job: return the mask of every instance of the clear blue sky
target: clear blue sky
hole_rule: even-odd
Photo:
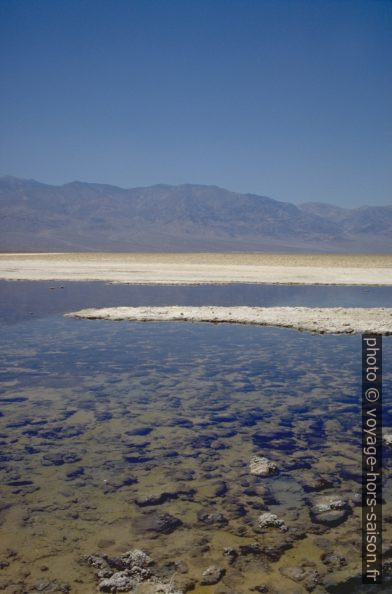
[[[0,175],[7,174],[58,184],[74,180],[103,182],[129,187],[159,183],[190,183],[215,184],[232,190],[264,194],[284,201],[321,201],[344,205],[391,203],[392,179],[392,1],[379,0],[0,0]]]

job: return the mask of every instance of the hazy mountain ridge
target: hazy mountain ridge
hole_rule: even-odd
[[[381,234],[385,232],[392,233],[391,218],[392,206],[363,206],[353,209],[348,209],[332,205],[320,203],[306,203],[299,206],[304,211],[314,215],[323,217],[326,220],[339,224],[345,232],[360,233],[368,233],[366,232]]]
[[[320,203],[308,203],[296,205],[253,194],[240,194],[217,187],[190,184],[177,186],[164,185],[127,189],[96,183],[74,182],[56,186],[10,177],[2,177],[0,181],[0,250],[5,251],[188,251],[298,250],[303,251],[392,251],[392,206],[366,207],[347,209]]]

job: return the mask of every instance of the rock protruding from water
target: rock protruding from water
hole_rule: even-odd
[[[276,473],[278,469],[276,464],[265,457],[254,456],[250,461],[249,464],[250,473],[257,476],[267,476]]]
[[[388,446],[392,446],[392,432],[387,432],[389,433],[383,433],[383,434],[382,438],[384,443]]]
[[[282,531],[287,531],[287,527],[282,519],[277,516],[277,515],[270,512],[265,512],[258,517],[258,527],[263,529],[272,527],[273,528],[278,528]]]
[[[122,592],[127,592],[138,591],[143,588],[143,594],[184,594],[174,586],[171,581],[163,581],[151,567],[154,563],[152,559],[143,551],[139,549],[134,549],[128,551],[119,557],[110,557],[107,555],[89,555],[82,560],[96,570],[96,576],[99,581],[98,586],[99,591],[115,594]]]
[[[212,585],[218,583],[221,579],[225,573],[224,569],[217,566],[210,566],[203,572],[200,583],[203,585]]]

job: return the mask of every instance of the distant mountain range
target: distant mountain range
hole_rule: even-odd
[[[392,206],[366,206],[350,209],[314,202],[296,205],[253,194],[236,193],[215,186],[195,185],[156,185],[149,187],[125,189],[110,185],[76,182],[55,186],[7,176],[0,179],[0,250],[4,252],[66,251],[297,251],[392,252]]]

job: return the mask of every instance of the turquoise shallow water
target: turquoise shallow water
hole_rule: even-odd
[[[360,569],[360,408],[361,340],[359,336],[315,336],[290,330],[209,324],[79,321],[62,317],[64,311],[97,303],[109,295],[89,292],[98,284],[73,284],[72,298],[47,283],[28,284],[30,293],[21,298],[19,283],[7,283],[3,314],[11,310],[12,292],[17,313],[2,326],[1,351],[0,435],[1,445],[1,559],[5,560],[0,583],[4,591],[35,592],[43,579],[69,585],[72,592],[95,592],[96,579],[91,568],[79,564],[82,556],[97,551],[115,556],[135,546],[147,551],[160,567],[166,567],[180,581],[193,582],[195,592],[249,592],[263,584],[272,592],[297,592],[360,591],[356,578]],[[246,297],[265,304],[267,297],[279,305],[302,298],[303,305],[320,305],[324,292],[292,295],[289,288],[266,291],[259,287]],[[337,495],[344,500],[346,512],[336,526],[323,523],[313,513],[320,496]],[[391,383],[391,338],[384,338],[384,425],[392,428]],[[385,291],[340,293],[336,287],[336,305],[345,300],[383,306]],[[144,295],[133,287],[110,287],[111,301],[103,304],[137,305]],[[276,463],[279,471],[270,477],[253,477],[247,463],[253,455],[266,456]],[[385,541],[391,541],[390,452],[385,450]],[[272,528],[260,531],[257,518],[267,510],[279,515],[289,529],[285,532]],[[168,290],[161,302],[193,303],[206,296],[173,288]],[[217,586],[200,585],[200,575],[213,562],[225,571]],[[212,303],[241,303],[242,288],[231,288],[231,295],[210,293]],[[156,514],[168,514],[172,519],[162,532]],[[302,569],[303,579],[292,580],[292,567]],[[148,289],[143,298],[153,301],[160,293]],[[232,563],[223,549],[231,547],[237,556]],[[331,562],[332,552],[345,560]],[[57,310],[45,316],[45,307]]]

